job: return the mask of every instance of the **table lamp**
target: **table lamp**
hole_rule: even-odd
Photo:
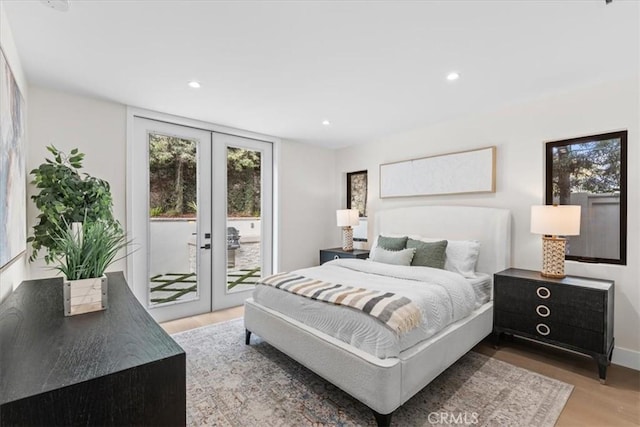
[[[566,247],[566,239],[558,236],[572,236],[580,234],[580,219],[581,207],[573,205],[543,205],[543,206],[531,206],[531,233],[538,234],[542,234],[543,248],[543,267],[541,272],[542,276],[554,278],[565,278],[564,271]]]
[[[359,225],[359,213],[358,209],[345,209],[336,211],[337,221],[337,226],[342,227],[343,234],[342,245],[342,249],[346,251],[353,251],[353,231],[352,226],[356,226]]]

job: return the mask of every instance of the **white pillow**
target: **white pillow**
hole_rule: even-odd
[[[370,253],[370,260],[377,262],[389,264],[398,265],[410,266],[416,250],[415,248],[410,248],[397,251],[391,251],[384,249],[380,247],[374,247]]]
[[[475,271],[480,248],[480,242],[476,240],[449,240],[445,252],[445,270],[458,273],[467,278],[477,278]],[[438,238],[426,238],[422,237],[417,240],[422,240],[428,242],[443,240]]]

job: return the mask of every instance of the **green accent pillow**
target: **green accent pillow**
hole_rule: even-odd
[[[411,263],[412,266],[423,266],[441,269],[444,269],[445,263],[445,253],[448,242],[447,240],[432,242],[426,242],[409,238],[406,244],[406,248],[415,248],[416,251]]]
[[[388,237],[380,235],[378,238],[377,246],[378,246],[386,250],[397,251],[405,249],[408,238],[407,236],[401,237]]]

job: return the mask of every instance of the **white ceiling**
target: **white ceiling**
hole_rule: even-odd
[[[22,64],[31,83],[279,137],[336,147],[371,141],[384,136],[479,111],[486,111],[560,91],[638,74],[640,58],[640,1],[616,0],[606,6],[604,0],[478,1],[303,1],[121,1],[73,0],[67,13],[46,8],[40,1],[4,1]],[[462,75],[457,82],[448,82],[444,76],[454,69]],[[196,91],[186,85],[192,78],[201,82],[202,88]],[[331,120],[331,126],[322,126],[323,119]]]

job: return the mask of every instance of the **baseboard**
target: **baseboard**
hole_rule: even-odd
[[[612,363],[618,365],[640,371],[640,352],[619,347],[616,346],[613,351]]]

